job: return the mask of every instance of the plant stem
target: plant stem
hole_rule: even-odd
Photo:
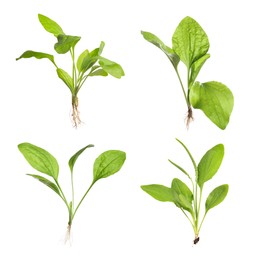
[[[70,211],[69,205],[63,192],[57,180],[55,179],[54,178],[55,183],[56,183],[59,190],[61,194],[61,197],[65,203],[69,211]]]
[[[72,195],[72,213],[74,209],[74,183],[73,176],[73,172],[71,172],[71,181]]]
[[[191,224],[193,228],[194,232],[196,232],[194,223],[193,223],[186,213],[182,208],[180,208]],[[194,222],[194,217],[193,220]]]
[[[198,234],[200,230],[203,222],[206,216],[207,212],[205,212],[205,213],[202,220],[198,229]]]
[[[181,85],[182,89],[185,99],[188,109],[190,105],[189,104],[189,100],[188,102],[186,91],[185,93],[184,85],[183,84],[180,76],[177,67],[175,70],[177,74],[177,76]]]

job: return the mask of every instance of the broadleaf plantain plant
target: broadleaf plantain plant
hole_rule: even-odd
[[[87,49],[80,54],[76,62],[75,57],[75,47],[81,38],[78,36],[73,36],[65,34],[62,28],[57,23],[46,16],[38,13],[38,17],[40,22],[46,31],[52,34],[58,39],[54,46],[55,51],[59,54],[63,54],[70,53],[72,60],[72,71],[71,75],[56,64],[54,60],[54,56],[50,54],[28,50],[23,53],[17,60],[24,58],[33,58],[42,59],[46,58],[50,60],[55,67],[58,76],[70,90],[72,97],[72,118],[74,126],[77,127],[81,122],[78,107],[78,93],[81,88],[88,77],[99,76],[106,76],[109,74],[116,78],[120,78],[125,75],[122,67],[117,63],[101,56],[105,45],[105,44],[102,40],[99,47],[91,51]]]
[[[233,95],[229,88],[220,82],[213,81],[202,83],[195,81],[203,65],[210,56],[208,53],[209,45],[209,41],[207,35],[200,25],[191,17],[185,17],[179,24],[172,37],[172,48],[165,45],[158,37],[151,33],[142,31],[142,34],[145,39],[159,48],[164,52],[170,61],[176,73],[182,89],[188,109],[186,121],[187,128],[191,120],[193,120],[193,114],[192,107],[196,109],[201,109],[210,120],[221,129],[224,130],[229,122],[230,116],[233,109],[234,101]],[[187,68],[186,81],[186,90],[183,81],[178,70],[178,65],[181,60]]]
[[[59,174],[59,166],[57,161],[54,156],[45,150],[32,144],[28,143],[22,143],[18,145],[18,148],[25,158],[30,165],[36,170],[44,174],[48,175],[48,179],[40,175],[32,174],[26,174],[38,180],[47,186],[51,189],[62,199],[66,206],[68,211],[69,217],[68,225],[67,230],[67,237],[66,242],[70,237],[71,228],[75,215],[87,194],[93,186],[99,179],[106,178],[114,174],[120,170],[123,165],[126,158],[125,152],[117,150],[109,150],[103,153],[97,157],[94,163],[93,168],[93,178],[92,182],[89,187],[80,200],[77,205],[75,205],[74,196],[74,166],[79,156],[87,149],[93,147],[93,145],[88,145],[81,149],[72,156],[68,162],[70,170],[71,176],[71,185],[72,197],[70,201],[66,197],[60,185],[58,180]]]
[[[168,161],[172,164],[188,177],[191,182],[192,189],[178,178],[174,178],[170,187],[156,184],[140,186],[143,190],[157,200],[164,202],[173,202],[184,214],[192,225],[195,236],[193,243],[197,244],[199,240],[199,234],[204,220],[209,210],[221,203],[225,198],[228,192],[229,187],[226,183],[215,188],[208,196],[205,203],[205,209],[203,217],[201,221],[200,218],[202,195],[204,184],[214,176],[218,170],[222,162],[224,155],[224,147],[221,143],[207,151],[200,161],[198,165],[196,165],[195,161],[187,147],[179,140],[177,140],[184,148],[188,154],[192,162],[195,173],[195,178],[192,178],[190,174],[180,166],[171,160]]]

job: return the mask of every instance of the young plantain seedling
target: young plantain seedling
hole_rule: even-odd
[[[28,143],[22,143],[18,145],[18,148],[23,155],[27,161],[33,168],[42,173],[46,174],[49,178],[46,178],[40,175],[30,174],[26,174],[33,177],[41,182],[50,188],[62,199],[66,206],[68,211],[69,217],[68,225],[67,230],[67,234],[65,242],[70,238],[71,227],[74,219],[75,215],[83,201],[86,196],[95,183],[100,179],[108,177],[114,174],[120,170],[123,165],[126,158],[125,152],[117,150],[109,150],[103,153],[97,157],[94,163],[93,170],[93,178],[92,182],[87,190],[80,200],[77,205],[75,205],[74,198],[74,184],[73,180],[74,176],[74,166],[79,156],[88,148],[93,147],[93,145],[86,146],[74,154],[70,159],[68,163],[69,165],[71,176],[71,183],[72,197],[70,201],[66,198],[58,181],[59,171],[59,166],[57,161],[50,153],[43,149],[32,144]],[[52,178],[52,181],[48,179]]]
[[[170,61],[176,73],[182,89],[188,109],[186,121],[187,129],[189,124],[193,119],[192,107],[196,109],[201,109],[210,120],[221,129],[224,130],[229,122],[230,116],[233,108],[234,100],[233,95],[229,88],[223,84],[215,81],[213,81],[202,83],[195,81],[203,65],[210,56],[208,53],[209,45],[209,41],[205,32],[199,24],[195,20],[190,17],[185,17],[180,23],[173,34],[172,41],[172,48],[165,45],[158,37],[151,33],[142,31],[141,33],[146,40],[161,49],[166,55]],[[187,68],[187,73],[185,77],[186,81],[186,90],[178,70],[178,65],[181,60]]]
[[[195,235],[194,244],[199,243],[199,233],[204,220],[209,210],[221,203],[227,195],[229,186],[226,184],[219,186],[212,191],[208,196],[205,203],[205,211],[202,219],[200,222],[200,214],[202,195],[204,184],[214,176],[218,170],[222,162],[224,155],[224,145],[219,144],[208,150],[197,165],[190,152],[186,146],[182,142],[177,139],[177,140],[184,148],[188,154],[192,162],[195,173],[195,179],[192,179],[188,172],[177,164],[170,160],[168,161],[185,174],[191,182],[192,190],[183,182],[179,178],[174,178],[170,188],[162,185],[154,184],[141,186],[143,190],[157,200],[164,202],[173,202],[184,214],[192,225]]]
[[[71,93],[72,97],[72,118],[74,126],[77,127],[81,122],[78,109],[78,93],[81,88],[88,77],[99,76],[106,76],[109,74],[116,78],[120,78],[125,75],[122,67],[118,64],[101,56],[105,44],[102,40],[99,47],[89,52],[88,48],[80,54],[75,62],[75,47],[81,37],[77,36],[73,36],[65,34],[63,30],[56,22],[45,16],[39,13],[38,17],[40,22],[46,31],[52,34],[57,38],[57,42],[54,46],[55,51],[59,54],[65,54],[69,52],[71,56],[72,60],[72,71],[71,75],[56,64],[54,60],[54,56],[50,54],[39,52],[32,51],[30,50],[26,51],[18,58],[16,60],[23,58],[29,58],[33,57],[39,59],[46,58],[50,60],[55,67],[58,76],[66,85],[69,89]]]

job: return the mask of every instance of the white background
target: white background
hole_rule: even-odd
[[[259,237],[260,231],[259,218],[259,79],[260,41],[259,27],[260,21],[258,1],[249,0],[245,1],[184,1],[153,0],[135,1],[104,0],[94,1],[50,1],[17,0],[0,2],[1,52],[1,130],[0,151],[1,155],[0,204],[0,259],[11,259],[89,259],[93,260],[172,259],[259,259]],[[182,92],[172,67],[163,53],[142,38],[140,30],[149,31],[159,36],[166,44],[171,45],[171,37],[179,22],[188,15],[197,20],[207,33],[211,44],[209,52],[211,56],[200,73],[198,80],[203,81],[217,80],[226,84],[234,92],[235,104],[230,123],[225,131],[220,130],[207,119],[201,111],[195,111],[195,120],[187,132],[184,122],[186,110]],[[155,183],[169,186],[174,176],[186,181],[185,177],[166,160],[170,159],[192,170],[187,156],[175,138],[181,139],[189,148],[198,162],[208,149],[219,143],[225,144],[225,158],[217,175],[205,187],[204,197],[216,186],[225,183],[230,185],[229,193],[225,201],[209,213],[200,234],[201,240],[197,246],[192,246],[193,234],[191,226],[181,212],[173,205],[156,201],[142,191],[139,185]],[[112,77],[97,77],[89,79],[79,94],[81,117],[84,123],[78,130],[73,129],[70,119],[70,93],[64,84],[57,78],[54,66],[46,60],[27,59],[16,62],[15,58],[28,49],[56,54],[53,49],[55,38],[44,30],[38,21],[37,13],[44,14],[58,22],[67,34],[83,36],[76,48],[77,54],[87,48],[91,50],[99,46],[101,40],[105,41],[104,56],[121,64],[125,71],[126,76],[119,80]],[[70,196],[68,159],[78,150],[91,142],[96,146],[88,150],[79,159],[75,169],[76,199],[80,197],[91,181],[93,160],[102,152],[109,149],[118,149],[126,151],[127,159],[121,171],[114,176],[96,183],[79,210],[73,224],[73,246],[65,246],[63,242],[68,218],[65,206],[55,193],[24,174],[35,173],[16,148],[20,142],[30,142],[46,149],[56,157],[60,165],[60,182],[67,196]],[[56,57],[56,63],[69,71],[69,55]]]

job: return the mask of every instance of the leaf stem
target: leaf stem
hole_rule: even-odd
[[[73,174],[73,170],[71,173],[71,182],[72,196],[72,213],[74,209],[74,183]]]
[[[57,180],[55,178],[54,180],[57,186],[60,191],[61,195],[61,197],[65,203],[69,211],[70,211],[69,206],[69,205],[63,192]]]
[[[183,93],[184,95],[187,106],[189,108],[190,105],[188,100],[187,95],[185,91],[184,86],[181,79],[180,75],[177,68],[175,68],[176,73],[182,88]]]
[[[196,232],[194,223],[192,221],[188,216],[184,210],[182,209],[184,208],[180,208],[191,224],[194,230],[194,232]],[[193,220],[194,220],[194,219],[193,218]]]

